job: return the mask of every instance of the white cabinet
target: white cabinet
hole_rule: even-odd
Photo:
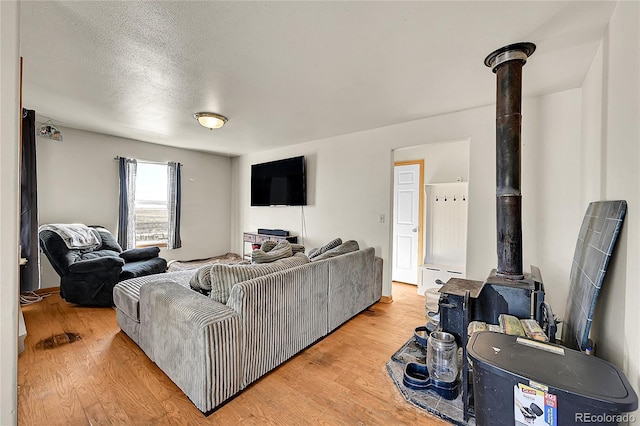
[[[456,182],[454,183],[432,184],[425,185],[427,205],[425,222],[426,226],[426,248],[424,264],[448,265],[465,267],[466,261],[468,192],[468,182]]]

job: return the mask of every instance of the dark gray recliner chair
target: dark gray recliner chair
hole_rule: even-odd
[[[60,235],[50,230],[43,230],[38,234],[41,248],[60,277],[60,296],[68,302],[80,305],[95,306],[113,306],[113,287],[120,281],[131,278],[165,272],[167,268],[167,263],[165,259],[158,257],[160,249],[156,247],[139,248],[123,251],[113,235],[103,227],[97,226],[90,226],[97,230],[102,240],[102,245],[91,251],[69,249]]]

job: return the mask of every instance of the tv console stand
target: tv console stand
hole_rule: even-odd
[[[243,232],[243,258],[251,258],[251,251],[247,254],[245,250],[246,246],[246,243],[257,244],[261,244],[265,241],[269,240],[274,241],[280,241],[285,240],[291,243],[297,243],[297,236],[280,236],[264,234],[248,232]]]

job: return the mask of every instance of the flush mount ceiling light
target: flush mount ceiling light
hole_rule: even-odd
[[[194,118],[203,126],[211,130],[220,128],[227,122],[227,118],[221,115],[215,113],[207,112],[199,112],[194,114]]]

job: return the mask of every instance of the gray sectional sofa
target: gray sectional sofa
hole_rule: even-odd
[[[222,304],[190,288],[188,282],[195,271],[184,271],[124,281],[115,286],[114,293],[118,324],[192,401],[199,410],[206,413],[212,411],[254,381],[337,328],[342,324],[380,299],[382,288],[382,259],[376,258],[373,247],[326,259],[311,262],[233,285],[227,303]]]

